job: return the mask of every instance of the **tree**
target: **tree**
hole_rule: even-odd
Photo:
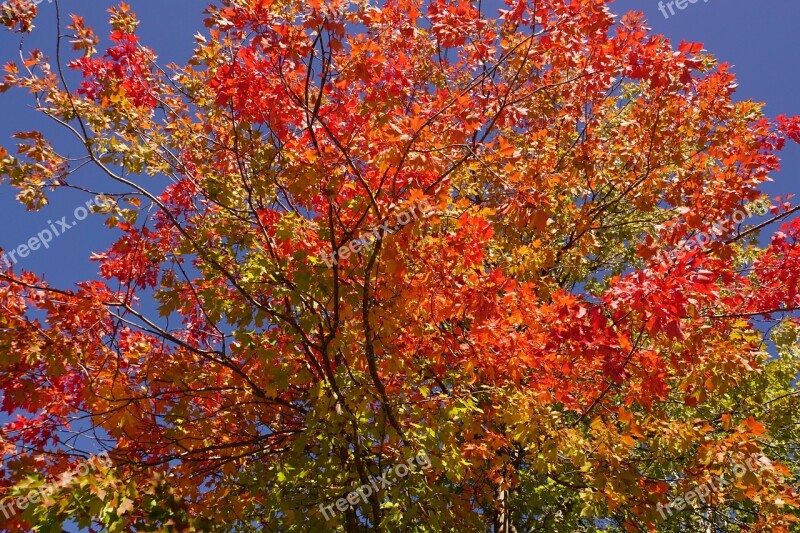
[[[119,238],[107,251],[95,254],[100,276],[67,289],[52,286],[36,274],[5,264],[0,275],[0,375],[4,411],[16,418],[3,426],[5,504],[92,460],[91,473],[68,476],[52,496],[12,513],[3,530],[58,531],[65,519],[114,531],[694,531],[788,531],[797,520],[798,422],[800,223],[788,199],[769,200],[758,188],[779,166],[778,153],[787,140],[800,141],[800,118],[765,118],[758,103],[734,101],[734,76],[695,43],[674,47],[633,12],[616,21],[605,0],[513,1],[496,16],[474,2],[388,0],[380,5],[346,1],[225,0],[207,10],[206,35],[197,34],[194,58],[184,66],[161,67],[136,35],[137,19],[125,3],[110,9],[110,45],[101,54],[97,35],[73,14],[52,60],[36,49],[6,67],[2,89],[27,88],[40,112],[77,139],[83,152],[64,152],[40,132],[20,132],[16,150],[3,151],[0,171],[30,209],[39,209],[64,188],[86,188],[75,172],[86,163],[101,171],[108,183],[95,210]],[[9,0],[1,21],[16,32],[29,33],[38,10],[31,0]],[[756,236],[780,222],[784,225],[765,242]],[[111,461],[102,464],[90,458],[105,449]]]

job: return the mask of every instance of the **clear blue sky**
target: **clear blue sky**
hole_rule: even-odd
[[[680,10],[673,5],[674,16],[663,1],[667,17],[659,11],[659,0],[616,0],[611,9],[620,13],[634,10],[643,12],[654,32],[666,35],[677,45],[682,40],[704,43],[706,49],[721,61],[731,64],[739,85],[737,92],[739,99],[763,102],[768,116],[800,114],[800,56],[798,52],[800,25],[800,3],[796,0],[700,0]],[[769,184],[763,189],[773,196],[795,193],[798,197],[792,200],[800,203],[800,146],[790,143],[782,156],[784,161],[782,171],[774,175],[775,183]]]
[[[62,287],[75,282],[96,277],[97,265],[88,259],[92,252],[103,252],[113,241],[116,232],[104,231],[101,216],[91,216],[54,239],[49,249],[41,248],[20,260],[17,266],[46,276],[47,281]],[[138,33],[145,44],[157,52],[161,65],[172,62],[185,63],[194,48],[193,33],[204,30],[202,13],[207,2],[195,0],[128,0],[129,5],[142,18]],[[5,184],[0,187],[0,248],[12,250],[49,226],[48,220],[55,222],[67,214],[69,222],[73,217],[73,210],[91,197],[87,195],[63,189],[52,195],[50,204],[38,212],[28,212],[15,200],[16,190]],[[38,129],[48,138],[71,142],[61,127],[45,119],[32,110],[32,98],[22,91],[13,89],[0,96],[0,144],[11,153],[16,141],[9,136],[16,131]],[[106,9],[117,3],[107,1],[59,0],[63,26],[68,23],[68,13],[80,14],[103,40],[98,48],[103,51],[108,30]],[[55,4],[43,0],[39,7],[35,31],[25,40],[25,48],[38,47],[53,58],[55,51]],[[18,58],[19,36],[3,29],[0,33],[0,65]],[[88,169],[77,174],[75,182],[83,185],[102,184],[102,190],[109,190],[108,181],[100,179],[98,171]],[[71,155],[83,155],[73,142]],[[67,43],[66,58],[70,51]],[[57,147],[65,144],[54,143]]]

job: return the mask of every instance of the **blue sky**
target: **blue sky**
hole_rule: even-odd
[[[703,43],[708,51],[720,60],[732,65],[739,85],[737,93],[739,99],[766,103],[765,111],[768,116],[800,114],[800,56],[798,52],[798,32],[800,28],[800,3],[795,0],[699,0],[680,11],[673,6],[676,15],[671,15],[664,1],[667,18],[660,12],[658,0],[616,0],[612,9],[619,13],[634,10],[643,12],[654,32],[666,35],[677,45],[682,40]],[[773,176],[776,181],[763,189],[773,196],[794,193],[800,197],[800,145],[788,144],[782,155],[784,162],[782,171]]]
[[[48,249],[41,248],[18,262],[17,267],[45,275],[48,282],[61,286],[94,277],[97,271],[96,264],[88,260],[92,252],[102,252],[113,242],[115,232],[105,231],[100,216],[91,216],[53,240]],[[184,63],[191,55],[194,45],[193,33],[204,30],[202,12],[207,3],[194,0],[133,0],[128,2],[141,18],[139,34],[145,44],[156,50],[162,65],[171,62]],[[0,247],[9,251],[49,227],[48,220],[55,222],[65,215],[69,223],[73,218],[73,210],[91,196],[61,189],[51,197],[51,204],[37,212],[28,212],[15,200],[16,190],[5,184],[0,186]],[[0,144],[11,152],[15,142],[9,136],[16,131],[38,129],[47,137],[74,144],[59,126],[44,119],[32,109],[32,98],[20,90],[11,90],[0,96]],[[69,13],[79,13],[101,38],[106,38],[108,16],[106,9],[116,3],[107,1],[59,0],[63,25]],[[55,49],[55,5],[44,0],[39,6],[40,13],[35,22],[37,27],[25,42],[26,50],[36,46],[52,56]],[[18,58],[19,39],[17,34],[0,31],[0,64]],[[97,171],[88,170],[76,175],[82,184],[103,183]],[[82,153],[76,147],[71,152],[76,155]]]
[[[796,0],[700,0],[687,4],[683,11],[673,7],[674,15],[663,16],[657,0],[617,0],[611,7],[617,14],[636,9],[644,13],[654,31],[668,36],[676,45],[682,40],[701,42],[720,60],[732,64],[739,83],[738,98],[766,102],[766,113],[771,116],[800,114],[800,57],[797,53],[798,29],[800,25],[800,3]],[[207,2],[195,0],[127,0],[141,20],[139,34],[143,43],[156,51],[163,64],[174,61],[182,64],[190,56],[194,43],[192,35],[198,31],[204,32],[202,11]],[[62,287],[96,275],[96,265],[88,260],[90,253],[103,251],[112,241],[114,233],[103,230],[100,217],[89,217],[52,242],[49,249],[40,249],[20,261],[17,266],[44,275],[49,282]],[[60,191],[53,196],[51,204],[38,213],[29,213],[14,199],[16,191],[6,184],[0,186],[0,247],[8,250],[17,247],[63,216],[73,219],[73,210],[90,197],[68,191]],[[65,135],[57,125],[47,122],[31,109],[32,102],[28,94],[13,90],[0,96],[0,145],[8,148],[14,144],[9,135],[18,130],[40,129],[50,138],[66,141]],[[787,144],[782,171],[774,175],[775,181],[764,189],[772,195],[796,193],[800,199],[800,147]],[[106,9],[112,2],[78,0],[60,0],[62,18],[72,11],[81,14],[100,36],[105,36]],[[55,6],[46,0],[39,5],[41,13],[36,22],[39,29],[26,39],[26,48],[37,47],[53,54],[55,39]],[[4,63],[17,57],[19,37],[3,30],[0,34],[0,62]],[[79,175],[85,184],[97,183],[100,177],[95,171],[87,170]],[[488,10],[500,3],[493,0],[482,4]],[[669,9],[664,1],[664,9],[669,15]]]

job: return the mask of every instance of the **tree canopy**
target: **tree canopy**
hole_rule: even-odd
[[[66,521],[109,531],[708,531],[790,531],[798,520],[798,420],[800,224],[789,198],[768,198],[761,187],[779,168],[784,142],[800,142],[800,118],[765,116],[759,103],[736,100],[733,74],[696,43],[673,44],[648,29],[640,14],[613,15],[608,0],[512,0],[499,12],[470,1],[222,0],[208,8],[192,59],[184,65],[163,65],[137,35],[137,17],[124,2],[110,9],[110,33],[102,41],[80,16],[62,13],[57,0],[47,15],[59,18],[59,47],[51,51],[28,50],[7,65],[0,90],[28,89],[38,111],[78,142],[61,144],[47,131],[21,131],[0,155],[0,178],[31,211],[58,200],[61,189],[74,188],[103,199],[91,208],[117,242],[93,255],[98,276],[70,287],[56,287],[21,265],[0,264],[0,386],[3,412],[0,501],[13,507],[0,530],[60,531]],[[24,35],[34,30],[37,1],[10,0],[0,8],[0,23]],[[706,497],[671,506],[681,495],[726,476]],[[25,495],[62,480],[51,497],[28,503]],[[103,189],[81,180],[84,165],[103,175]],[[762,468],[734,473],[757,455]],[[85,475],[69,474],[89,459]]]

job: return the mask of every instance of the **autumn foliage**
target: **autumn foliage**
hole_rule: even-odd
[[[800,222],[788,198],[770,199],[759,188],[777,169],[784,142],[800,142],[799,118],[765,118],[758,103],[737,100],[732,72],[693,43],[673,44],[648,30],[639,14],[613,15],[608,0],[515,0],[499,12],[469,1],[227,0],[209,8],[191,62],[166,67],[136,34],[137,18],[125,3],[110,10],[110,33],[102,40],[77,16],[15,0],[0,7],[0,21],[13,31],[33,32],[34,17],[58,16],[62,24],[59,52],[30,50],[6,66],[1,89],[26,88],[41,113],[76,140],[67,150],[45,133],[22,131],[14,148],[0,151],[2,179],[31,210],[59,200],[60,188],[84,187],[77,168],[88,164],[104,176],[106,204],[95,210],[118,240],[94,255],[98,276],[71,287],[54,287],[22,265],[0,271],[0,381],[3,415],[0,501],[10,502],[105,449],[112,460],[53,496],[0,521],[3,531],[58,531],[66,519],[110,531],[742,531],[791,531],[798,519],[798,421]],[[665,515],[659,507],[757,453],[766,455],[770,468],[743,476],[705,501]],[[411,474],[327,519],[320,510],[422,450],[430,456],[432,468]],[[402,227],[351,247],[352,242],[422,203],[433,207]],[[712,226],[746,206],[757,216],[712,232]],[[700,231],[712,236],[703,246],[685,246]]]

